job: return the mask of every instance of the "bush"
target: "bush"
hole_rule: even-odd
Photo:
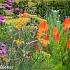
[[[44,18],[44,17],[46,14],[49,15],[52,8],[55,10],[59,10],[59,13],[61,17],[62,18],[59,18],[63,20],[64,16],[70,16],[70,8],[69,10],[70,6],[70,1],[66,0],[68,1],[46,1],[48,2],[43,1],[39,3],[37,3],[37,7],[36,14],[39,15]]]

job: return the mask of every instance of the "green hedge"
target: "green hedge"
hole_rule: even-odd
[[[36,8],[37,6],[36,14],[41,15],[39,16],[43,17],[47,14],[50,14],[51,9],[53,8],[55,10],[59,10],[59,13],[61,17],[62,20],[64,16],[70,16],[70,1],[68,0],[64,1],[45,1],[47,2],[43,1],[39,3],[37,3]]]

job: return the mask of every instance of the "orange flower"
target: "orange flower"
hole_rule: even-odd
[[[45,36],[45,34],[48,30],[48,26],[46,22],[47,21],[41,21],[39,25],[38,30],[36,34],[36,37],[39,38],[41,38],[44,34]]]
[[[36,34],[37,39],[38,38],[41,38],[41,33],[38,31]]]
[[[67,43],[67,47],[70,48],[70,39],[68,39]]]
[[[60,35],[58,31],[58,28],[55,26],[53,30],[54,41],[55,40],[57,43],[60,39]]]
[[[57,42],[59,42],[60,38],[60,34],[58,33],[54,36],[54,40]]]
[[[39,29],[38,30],[42,32],[42,31],[46,31],[47,33],[48,29],[48,26],[46,22],[47,21],[41,21],[39,25]]]
[[[46,22],[47,21],[41,21],[41,23],[39,25],[38,31],[36,35],[37,39],[39,40],[42,45],[43,43],[43,46],[47,46],[49,44],[50,38],[48,34],[47,35],[48,30],[48,26]]]
[[[68,27],[69,29],[70,27],[70,17],[66,18],[64,20],[64,31],[66,31]]]
[[[50,44],[50,41],[49,40],[45,40],[43,39],[42,43],[43,47],[48,47],[48,44]]]
[[[47,47],[47,46],[50,42],[50,36],[48,35],[46,35],[43,37],[38,38],[39,42],[44,46],[42,47]]]
[[[56,35],[58,32],[58,28],[55,26],[53,30],[53,35]]]
[[[48,34],[44,36],[44,40],[50,40],[50,36]]]

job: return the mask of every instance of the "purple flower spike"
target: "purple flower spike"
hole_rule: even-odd
[[[8,50],[7,47],[4,43],[0,42],[0,55],[5,54],[9,51]]]

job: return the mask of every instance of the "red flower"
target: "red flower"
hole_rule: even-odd
[[[36,50],[37,51],[38,51],[39,53],[40,49],[38,45],[37,44],[35,48]]]
[[[66,18],[64,20],[64,31],[66,31],[68,27],[69,29],[70,27],[70,17]]]
[[[70,48],[70,39],[68,39],[67,43],[67,47]]]
[[[27,12],[25,11],[23,11],[22,14],[25,19],[27,16]]]

